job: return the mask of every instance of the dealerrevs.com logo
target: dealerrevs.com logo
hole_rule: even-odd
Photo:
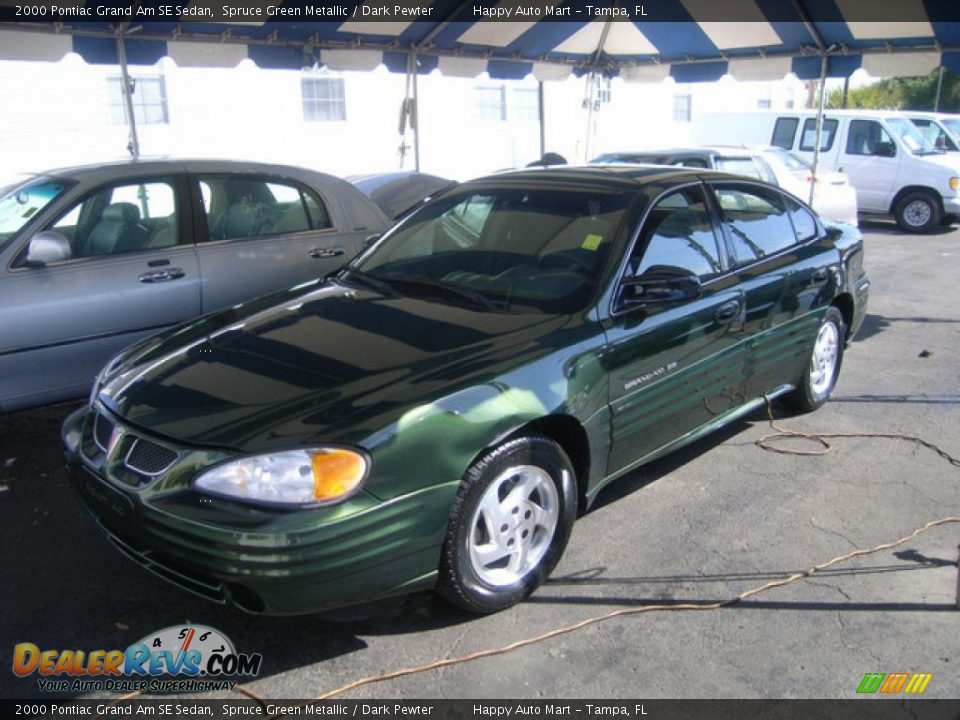
[[[147,636],[123,650],[42,650],[35,643],[25,642],[15,645],[13,656],[13,673],[22,678],[37,676],[40,690],[46,692],[137,691],[195,691],[233,688],[236,683],[232,678],[257,676],[260,671],[262,656],[258,653],[238,653],[229,638],[214,628],[198,625],[170,626]]]

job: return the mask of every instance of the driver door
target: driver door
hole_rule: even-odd
[[[744,379],[744,297],[736,279],[724,275],[727,262],[714,216],[706,202],[700,183],[674,191],[661,199],[648,214],[632,252],[624,280],[642,275],[652,268],[665,267],[685,270],[701,279],[703,293],[699,298],[646,304],[629,302],[622,286],[606,326],[608,346],[604,356],[607,365],[612,416],[611,452],[607,475],[623,471],[743,402],[741,391]]]

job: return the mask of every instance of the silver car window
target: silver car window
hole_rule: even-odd
[[[40,212],[49,206],[69,185],[64,181],[42,178],[28,183],[7,188],[0,198],[0,243],[4,242],[22,229]]]

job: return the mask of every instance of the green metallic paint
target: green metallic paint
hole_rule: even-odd
[[[93,408],[86,408],[68,417],[63,430],[71,476],[106,533],[129,555],[164,576],[211,599],[226,599],[250,611],[283,614],[309,612],[429,586],[434,580],[451,505],[463,474],[483,451],[528,425],[559,416],[584,428],[590,460],[579,485],[589,504],[605,484],[642,463],[696,439],[763,403],[763,394],[788,390],[806,364],[816,325],[835,295],[848,294],[860,319],[866,295],[858,240],[822,238],[757,268],[728,273],[705,286],[703,297],[686,304],[617,312],[614,298],[626,255],[647,207],[662,193],[697,176],[685,171],[602,171],[590,179],[638,194],[612,250],[609,274],[589,309],[568,316],[487,312],[405,296],[384,295],[342,277],[309,284],[202,318],[134,346],[107,370],[97,400],[125,430],[181,452],[180,460],[154,482],[138,484],[122,466],[123,444],[107,459],[91,441]],[[236,456],[328,444],[363,448],[372,463],[362,490],[339,504],[286,510],[198,493],[191,481],[205,468]],[[746,314],[728,325],[715,322],[718,306],[746,296]],[[582,183],[585,170],[535,173],[541,182]],[[829,283],[813,288],[802,275],[822,266],[832,269]],[[485,182],[523,182],[516,175]]]

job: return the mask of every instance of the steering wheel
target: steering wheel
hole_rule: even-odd
[[[549,254],[541,257],[538,266],[541,269],[556,269],[571,270],[589,276],[593,275],[596,269],[595,263],[588,261],[594,258],[585,258],[576,250],[568,250]]]

